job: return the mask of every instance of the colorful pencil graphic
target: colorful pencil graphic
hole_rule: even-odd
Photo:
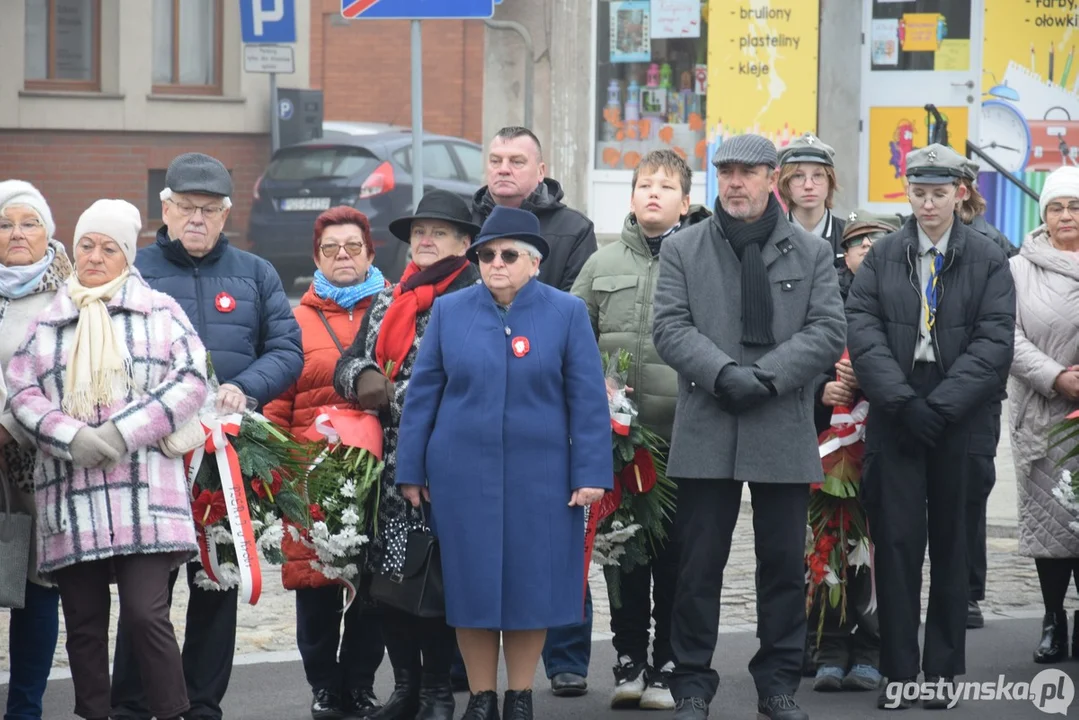
[[[1048,61],[1048,83],[1051,84],[1053,83],[1054,73],[1054,47],[1053,43],[1050,43]]]
[[[1066,89],[1071,70],[1074,54],[1074,44],[1070,50],[1066,59],[1061,79],[1060,86]]]

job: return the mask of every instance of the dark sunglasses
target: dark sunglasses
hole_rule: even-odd
[[[496,255],[500,254],[502,261],[507,265],[512,265],[518,260],[521,254],[518,250],[512,249],[503,249],[498,253],[490,248],[477,251],[477,256],[482,264],[491,264],[494,260]]]
[[[342,246],[350,257],[354,257],[364,252],[367,247],[362,243],[347,243],[343,246],[335,243],[324,243],[320,245],[320,249],[324,257],[329,258],[335,257],[339,252]]]

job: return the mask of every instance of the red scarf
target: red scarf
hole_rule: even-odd
[[[470,263],[465,257],[451,256],[437,262],[423,271],[411,260],[403,272],[401,280],[394,289],[393,298],[382,321],[375,347],[375,357],[380,368],[385,372],[388,361],[394,364],[386,374],[390,380],[394,380],[414,342],[416,334],[416,322],[418,314],[430,310],[436,298],[444,293]]]

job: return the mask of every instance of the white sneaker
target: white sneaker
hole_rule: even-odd
[[[669,689],[669,681],[670,675],[674,668],[673,662],[668,662],[657,672],[651,672],[647,682],[647,686],[642,695],[639,704],[639,708],[647,710],[674,710],[675,702]]]
[[[619,657],[619,663],[613,668],[615,679],[615,689],[611,701],[611,709],[626,709],[639,707],[641,700],[646,688],[646,682],[645,678],[647,667],[646,662],[633,662],[631,658],[623,655]]]

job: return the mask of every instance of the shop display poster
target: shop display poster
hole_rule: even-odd
[[[871,25],[871,40],[872,64],[882,66],[897,66],[899,59],[899,19],[873,19]]]
[[[651,26],[650,17],[651,3],[647,0],[620,0],[609,3],[610,21],[610,63],[646,62],[651,60]]]
[[[906,155],[913,150],[925,146],[928,138],[927,116],[924,107],[870,107],[869,112],[869,178],[868,201],[875,203],[906,203],[905,183],[906,165]],[[939,108],[947,123],[950,146],[954,148],[966,148],[969,109],[965,106]]]
[[[709,15],[724,20],[708,24],[709,92],[707,98],[707,120],[711,141],[745,132],[757,133],[769,137],[780,147],[802,133],[816,130],[820,0],[793,0],[765,2],[761,0],[709,0]]]
[[[701,5],[700,0],[651,0],[651,35],[652,39],[671,38],[699,38],[701,27]]]

